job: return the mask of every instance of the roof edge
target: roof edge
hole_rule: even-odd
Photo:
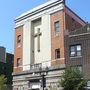
[[[82,21],[83,21],[83,23],[87,24],[87,22],[86,22],[78,15],[71,9],[66,5],[65,4],[65,8],[66,8],[76,16]]]

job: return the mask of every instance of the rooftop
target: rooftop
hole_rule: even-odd
[[[36,14],[51,7],[61,3],[64,3],[64,0],[49,0],[49,1],[45,3],[34,8],[22,14],[14,20],[16,21],[14,22],[17,22],[31,16],[32,15]]]

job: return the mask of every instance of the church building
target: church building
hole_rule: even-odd
[[[61,88],[58,83],[58,81],[60,78],[66,67],[65,48],[65,35],[67,35],[67,33],[74,31],[74,30],[86,25],[86,22],[81,19],[78,15],[74,13],[71,9],[67,7],[64,0],[49,0],[49,1],[29,11],[24,13],[15,19],[15,34],[14,57],[14,63],[13,82],[13,90],[41,90],[42,88],[41,82],[42,76],[41,74],[45,74],[46,84],[46,85],[45,89],[50,90],[61,90]]]

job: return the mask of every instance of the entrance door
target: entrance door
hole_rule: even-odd
[[[30,90],[40,90],[40,86],[41,88],[40,84],[40,80],[38,79],[34,79],[29,81],[29,86]]]

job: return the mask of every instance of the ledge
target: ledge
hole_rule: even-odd
[[[28,74],[39,73],[41,71],[38,69],[33,69],[35,70],[31,70],[19,72],[17,73],[13,72],[12,75],[15,76],[25,75]],[[66,68],[65,64],[61,65],[52,66],[48,68],[48,73],[49,71],[62,70]],[[46,71],[44,67],[41,72],[45,72]]]

